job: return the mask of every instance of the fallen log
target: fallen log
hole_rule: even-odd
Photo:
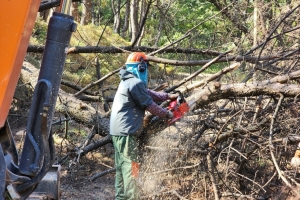
[[[193,90],[191,95],[186,98],[186,99],[189,104],[192,112],[193,111],[220,99],[224,99],[234,97],[241,97],[263,95],[277,95],[280,93],[288,97],[296,97],[300,92],[300,87],[296,84],[280,84],[292,79],[297,79],[299,72],[297,71],[287,75],[279,76],[269,80],[259,82],[232,84],[222,84],[218,82],[213,82],[205,86]],[[72,94],[67,93],[60,89],[59,93],[59,97],[56,103],[56,111],[63,113],[67,113],[73,119],[90,127],[95,126],[95,128],[106,134],[109,132],[109,115],[105,116],[100,113],[93,107],[89,104],[84,102],[77,98]],[[34,88],[38,75],[38,70],[32,65],[24,61],[24,64],[21,75],[24,82],[29,83],[32,88]],[[84,154],[110,142],[109,136],[97,142],[87,145],[82,153]],[[144,126],[146,132],[156,133],[163,130],[167,127],[162,119],[159,126],[157,123]],[[207,80],[213,80],[219,76],[212,75],[213,78],[207,78]],[[224,74],[224,70],[222,73],[216,73],[220,75]]]
[[[71,116],[74,120],[86,125],[90,127],[96,125],[95,129],[107,134],[109,131],[109,119],[102,116],[95,108],[88,104],[75,97],[74,95],[67,93],[60,89],[59,92],[58,97],[55,108],[57,112],[66,113]],[[21,73],[21,77],[24,83],[29,84],[30,88],[34,88],[37,81],[39,70],[29,63],[24,61],[23,66]]]

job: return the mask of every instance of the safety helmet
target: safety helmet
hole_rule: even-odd
[[[133,52],[135,53],[131,53],[128,57],[126,63],[126,64],[129,63],[143,62],[147,62],[147,59],[145,54],[141,52]]]
[[[134,52],[129,55],[125,64],[126,68],[126,70],[134,74],[134,75],[145,83],[145,85],[147,85],[148,79],[148,68],[149,64],[148,62],[145,54],[140,52]]]

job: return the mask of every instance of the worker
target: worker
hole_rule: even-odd
[[[140,197],[140,192],[137,181],[139,170],[137,141],[137,137],[141,134],[143,126],[143,118],[146,110],[152,114],[162,118],[172,118],[174,113],[157,105],[154,101],[159,102],[166,101],[164,100],[177,98],[178,94],[170,94],[163,92],[158,92],[145,88],[147,87],[149,62],[148,62],[145,54],[140,52],[134,52],[129,55],[125,64],[125,68],[120,70],[119,74],[121,79],[118,89],[115,95],[112,107],[110,121],[110,132],[115,152],[115,161],[116,169],[115,188],[116,192],[115,197],[116,200],[138,200]]]

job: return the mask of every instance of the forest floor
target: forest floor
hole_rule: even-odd
[[[88,155],[83,158],[82,157],[80,162],[75,164],[70,164],[74,166],[62,165],[61,190],[61,199],[69,200],[73,199],[80,200],[86,199],[93,200],[99,200],[101,199],[106,200],[110,200],[114,199],[114,177],[115,173],[108,174],[93,181],[91,181],[91,177],[96,174],[109,169],[105,164],[101,163],[101,158],[97,158],[97,156],[93,155]]]
[[[69,150],[78,145],[76,142],[85,139],[77,137],[80,136],[72,131],[69,135],[68,140],[62,140],[56,133],[54,136],[56,151],[56,160],[58,161],[63,158],[67,158],[61,163],[61,172],[60,186],[61,200],[110,200],[114,199],[114,181],[115,173],[111,173],[92,181],[91,177],[96,174],[114,167],[113,156],[113,149],[112,144],[108,144],[80,158],[69,156],[67,154]],[[21,151],[25,135],[26,126],[23,126],[27,123],[18,119],[18,126],[13,126],[12,130],[18,150]],[[95,139],[97,139],[96,135]]]
[[[56,150],[56,165],[58,162],[61,166],[61,177],[60,181],[61,195],[61,200],[100,200],[107,200],[114,199],[114,189],[115,173],[113,172],[98,178],[92,181],[91,178],[96,174],[110,169],[114,167],[114,152],[112,144],[108,144],[93,151],[80,158],[78,158],[72,154],[70,152],[80,146],[85,139],[87,135],[91,130],[83,125],[72,121],[69,124],[69,131],[66,139],[64,123],[52,126]],[[21,152],[25,134],[28,112],[31,102],[30,96],[31,97],[23,86],[18,86],[16,92],[9,118],[9,121],[15,140],[18,151]],[[143,190],[146,195],[154,191],[161,190],[160,185],[157,180],[148,182],[148,181],[144,179],[147,174],[143,174],[141,187],[145,187]],[[65,117],[64,115],[56,113],[53,121],[55,121]],[[146,163],[143,167],[147,171],[152,164]],[[97,135],[93,139],[95,142],[103,136]]]
[[[193,129],[190,122],[195,121],[194,116],[186,116],[182,121],[163,129],[158,133],[152,133],[148,138],[147,143],[140,149],[141,153],[141,168],[139,180],[143,195],[142,199],[185,200],[215,199],[213,191],[207,184],[207,177],[206,160],[202,158],[200,153],[191,151],[190,146],[198,147],[201,143],[194,144]],[[52,126],[56,150],[56,163],[61,164],[61,177],[60,181],[61,197],[62,200],[110,200],[114,199],[114,187],[115,173],[113,172],[100,177],[92,181],[91,179],[95,174],[103,172],[114,167],[114,152],[112,144],[107,144],[89,153],[79,159],[73,151],[82,145],[92,129],[70,120],[67,134],[66,129],[63,122]],[[9,119],[10,126],[15,137],[18,150],[21,150],[24,139],[28,113],[31,101],[29,96],[23,89],[21,93],[14,100]],[[272,185],[273,197],[268,200],[288,200],[295,199],[290,190],[280,187],[277,183]],[[66,117],[62,114],[56,113],[53,122]],[[95,135],[94,141],[101,139],[101,135]],[[232,199],[232,197],[223,197],[222,200],[227,200]],[[227,187],[235,187],[231,181]],[[217,169],[224,167],[220,162]],[[232,165],[232,169],[236,169],[236,165]]]

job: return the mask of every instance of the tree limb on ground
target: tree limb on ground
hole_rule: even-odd
[[[103,132],[108,133],[109,131],[109,119],[103,118],[99,112],[95,108],[88,104],[82,101],[75,97],[71,94],[67,93],[60,89],[59,92],[58,97],[55,108],[57,112],[65,113],[70,116],[74,120],[87,125],[91,127],[97,125],[99,129]],[[24,82],[29,83],[34,88],[37,81],[39,70],[29,63],[24,61],[23,66],[21,73],[21,76]]]

